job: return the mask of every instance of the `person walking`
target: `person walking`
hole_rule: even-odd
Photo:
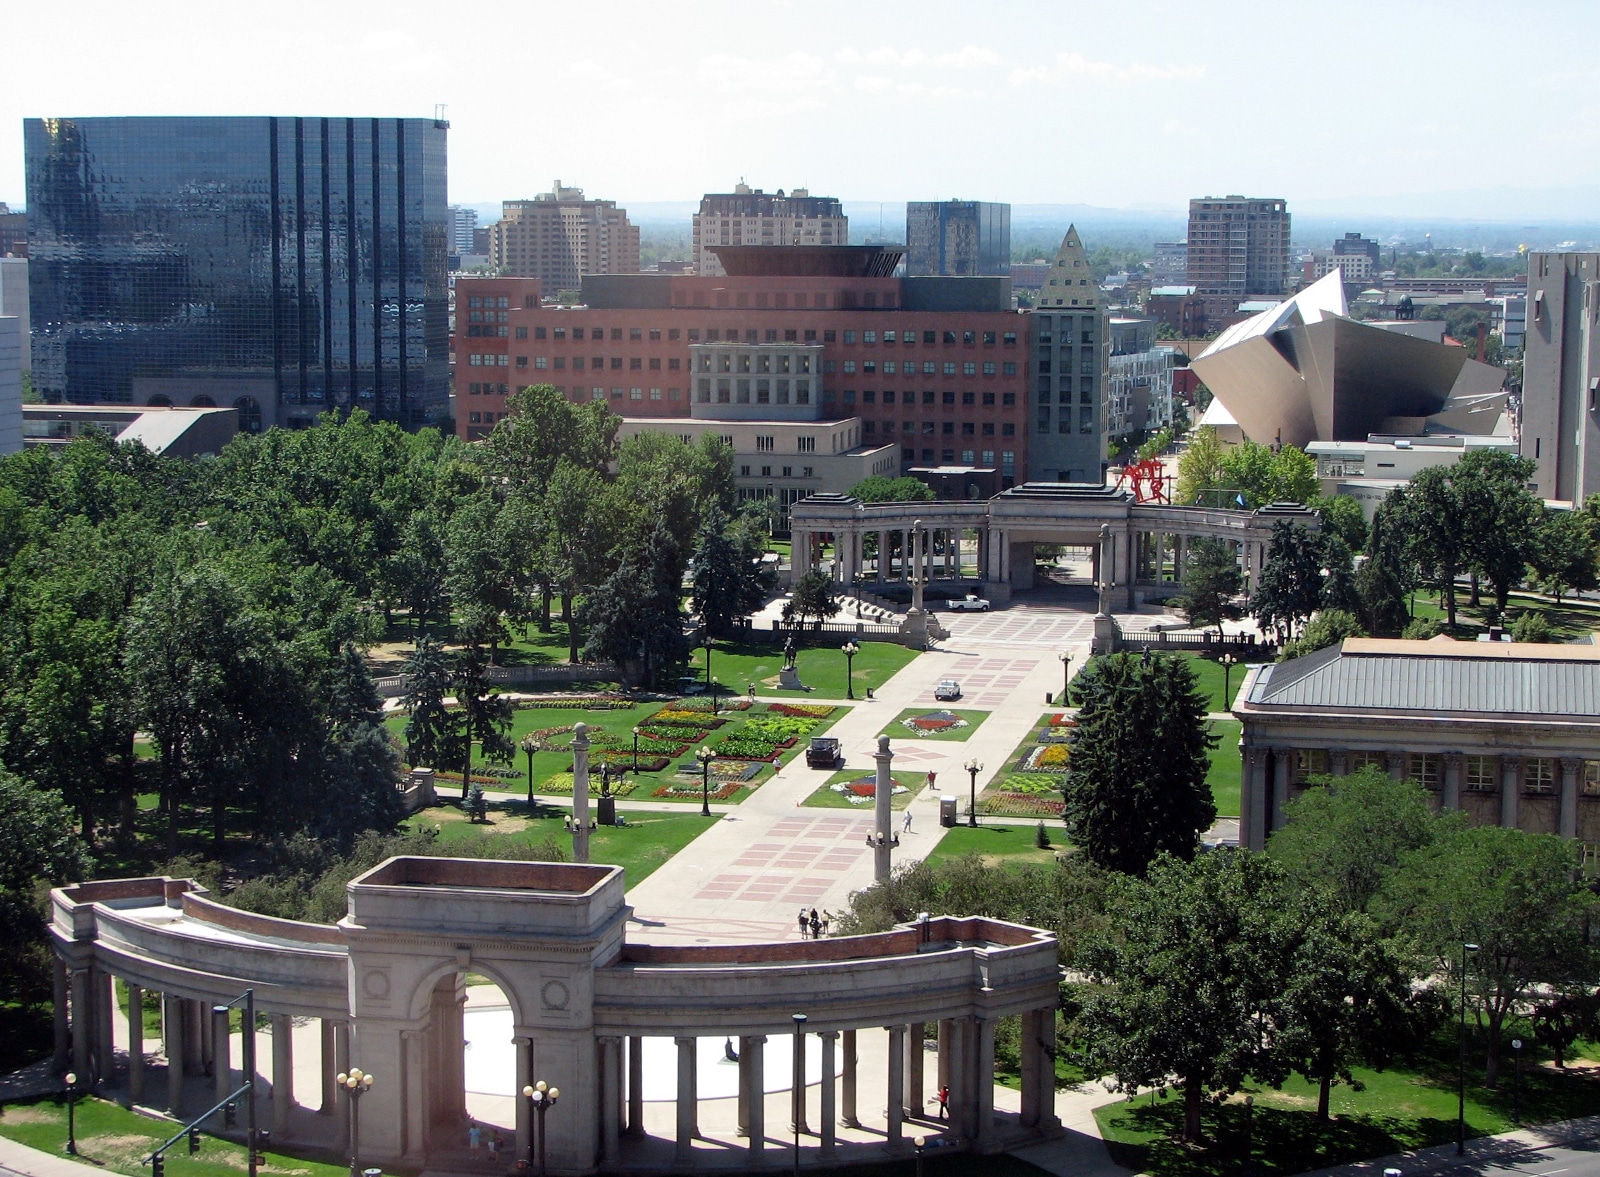
[[[798,918],[799,930],[802,938],[805,938],[808,931],[809,923],[808,910],[802,906],[799,911]]]
[[[913,815],[912,810],[908,807],[904,812],[902,826],[902,833],[909,833],[912,826],[912,821]]]
[[[949,1088],[945,1085],[939,1085],[936,1097],[938,1106],[937,1115],[938,1120],[944,1121],[948,1119]]]
[[[469,1141],[469,1149],[474,1152],[478,1151],[480,1145],[482,1133],[480,1127],[473,1121],[469,1127],[468,1135]]]
[[[830,933],[831,915],[825,909],[822,913],[822,923],[821,928],[823,937],[827,937]]]
[[[820,939],[822,935],[822,922],[816,909],[812,909],[809,922],[809,926],[812,939]]]

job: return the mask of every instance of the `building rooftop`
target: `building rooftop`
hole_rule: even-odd
[[[715,255],[729,276],[798,277],[892,277],[905,253],[904,249],[884,246],[820,245],[815,246],[742,245],[738,246],[707,246],[708,251]]]

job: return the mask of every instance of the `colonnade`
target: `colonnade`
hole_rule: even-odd
[[[909,583],[919,577],[925,582],[962,578],[961,548],[970,536],[976,544],[977,578],[988,579],[990,545],[985,530],[957,527],[923,527],[920,551],[914,545],[915,529],[909,525],[875,529],[834,532],[835,558],[830,569],[833,582],[846,587],[858,579],[878,585],[889,583]],[[804,571],[818,566],[823,533],[795,530],[791,536],[793,569]],[[869,535],[876,538],[876,555],[869,573],[866,540]]]

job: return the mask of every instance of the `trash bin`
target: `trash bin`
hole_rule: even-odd
[[[954,827],[957,823],[957,799],[951,795],[941,795],[939,799],[939,819],[942,827]]]
[[[616,799],[612,796],[603,796],[598,799],[598,821],[600,825],[612,826],[616,825]]]

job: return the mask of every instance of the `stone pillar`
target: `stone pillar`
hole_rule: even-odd
[[[953,1021],[947,1018],[939,1020],[937,1027],[936,1095],[939,1088],[948,1088],[950,1084],[950,1063],[953,1046]]]
[[[841,1123],[850,1127],[860,1127],[857,1112],[857,1031],[853,1030],[842,1031],[842,1094]]]
[[[1446,810],[1457,810],[1461,808],[1460,798],[1464,766],[1464,756],[1459,753],[1447,753],[1444,757],[1444,771],[1442,787],[1442,808]]]
[[[143,1104],[145,1099],[145,1083],[143,1021],[144,992],[141,986],[125,983],[128,1006],[127,1012],[128,1022],[128,1084],[130,1101],[135,1104]]]
[[[905,1026],[895,1025],[886,1028],[889,1036],[888,1053],[886,1113],[886,1143],[891,1152],[903,1149],[904,1065],[904,1046]]]
[[[53,1069],[60,1071],[66,1068],[71,1049],[71,1038],[69,1014],[70,988],[68,965],[59,955],[52,953],[53,1031],[54,1052],[53,1057]]]
[[[628,1117],[627,1133],[631,1139],[645,1135],[643,1108],[643,1036],[634,1035],[629,1037]]]
[[[600,1105],[601,1129],[601,1165],[614,1166],[620,1158],[620,1133],[622,1113],[621,1088],[622,1053],[620,1036],[603,1036],[599,1039],[601,1060]]]
[[[1405,753],[1391,751],[1385,753],[1385,769],[1390,778],[1397,781],[1405,779],[1406,771],[1406,762]]]
[[[320,1019],[320,1050],[319,1054],[320,1088],[320,1102],[317,1115],[333,1116],[336,1106],[335,1077],[337,1070],[335,1039],[335,1023],[328,1019]]]
[[[951,1128],[958,1140],[970,1140],[972,1135],[971,1110],[972,1097],[971,1032],[971,1017],[966,1016],[950,1020],[951,1027],[949,1056],[948,1111]]]
[[[764,1147],[765,1124],[764,1075],[764,1048],[767,1040],[765,1036],[746,1036],[741,1052],[741,1066],[748,1055],[749,1092],[747,1113],[748,1163],[753,1167],[760,1164]]]
[[[573,862],[586,864],[589,860],[589,830],[588,826],[589,806],[589,743],[586,724],[580,722],[574,725],[574,738],[571,744],[574,756],[573,803]]]
[[[995,1138],[994,1109],[995,1037],[996,1021],[992,1018],[977,1018],[974,1023],[976,1042],[973,1082],[974,1086],[975,1144],[978,1151],[986,1151],[992,1148]]]
[[[272,1132],[275,1139],[281,1141],[287,1137],[291,1110],[294,1104],[293,1045],[292,1039],[293,1019],[289,1014],[274,1013],[270,1015],[272,1050]]]
[[[338,1021],[334,1023],[333,1037],[334,1041],[333,1061],[335,1077],[338,1073],[348,1073],[351,1066],[351,1051],[350,1028],[348,1022]],[[335,1097],[334,1114],[336,1126],[335,1139],[335,1150],[341,1154],[348,1153],[350,1142],[350,1102],[348,1098],[339,1098],[335,1084]]]
[[[810,570],[811,551],[810,546],[810,533],[797,528],[792,531],[791,570],[792,580],[797,580]]]
[[[836,1105],[836,1048],[839,1032],[834,1030],[820,1031],[818,1035],[821,1042],[821,1056],[819,1126],[821,1158],[826,1162],[834,1157],[836,1149],[837,1110]]]
[[[925,1111],[924,1076],[924,1041],[925,1027],[923,1023],[910,1023],[907,1029],[905,1044],[905,1114],[909,1117],[921,1117]]]
[[[515,1148],[514,1158],[519,1160],[527,1157],[534,1133],[533,1112],[526,1097],[522,1095],[523,1088],[535,1083],[532,1040],[526,1036],[514,1036],[512,1040],[514,1051],[514,1078],[513,1089]]]
[[[1506,828],[1514,828],[1518,826],[1521,783],[1521,757],[1508,756],[1501,759],[1501,810],[1500,825]]]
[[[213,1007],[211,1011],[213,1051],[213,1071],[215,1102],[222,1102],[234,1089],[231,1061],[230,1011],[222,1007]]]
[[[1348,769],[1348,752],[1344,749],[1330,749],[1328,755],[1330,775],[1337,777],[1347,775]]]
[[[1274,756],[1273,791],[1271,828],[1275,831],[1282,828],[1285,823],[1285,808],[1289,800],[1290,763],[1294,754],[1293,750],[1280,747],[1273,750]]]
[[[1577,834],[1577,823],[1578,775],[1582,767],[1582,759],[1565,757],[1561,761],[1561,779],[1559,799],[1559,832],[1562,837],[1575,838]]]
[[[874,876],[876,882],[885,882],[890,878],[892,867],[892,853],[895,836],[893,829],[892,812],[893,780],[891,766],[894,754],[890,748],[891,738],[885,734],[878,737],[878,749],[874,756],[876,764],[874,806]]]
[[[95,1083],[108,1084],[113,1081],[115,1070],[114,1039],[114,1011],[116,1007],[114,995],[112,974],[97,967],[94,971],[94,991]]]
[[[90,1081],[93,1062],[93,1000],[90,970],[86,968],[72,969],[70,983],[72,1069],[79,1077],[79,1081],[86,1084]]]
[[[877,540],[876,575],[875,580],[880,585],[885,582],[887,563],[890,554],[889,547],[889,538],[890,532],[884,529],[880,529],[876,532]]]
[[[675,1036],[674,1041],[677,1047],[676,1138],[675,1163],[686,1165],[692,1162],[696,1115],[695,1070],[695,1057],[696,1041],[694,1037]]]
[[[736,1126],[736,1135],[740,1137],[749,1137],[749,1109],[751,1100],[750,1081],[750,1060],[748,1056],[747,1036],[741,1036],[739,1040],[738,1055],[738,1076]]]
[[[1244,778],[1241,799],[1241,844],[1247,849],[1260,850],[1264,848],[1266,833],[1265,823],[1267,796],[1266,767],[1267,750],[1257,745],[1247,745],[1245,749]]]
[[[181,999],[170,993],[164,993],[162,998],[164,1010],[164,1052],[166,1056],[168,1088],[167,1101],[169,1113],[174,1119],[181,1119],[183,1111],[184,1043],[184,1018]]]

